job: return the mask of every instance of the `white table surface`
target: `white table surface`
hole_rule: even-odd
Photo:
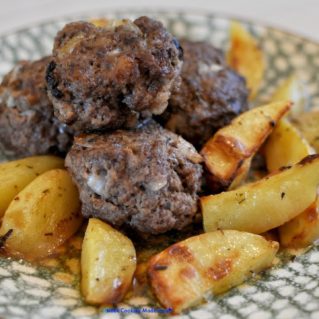
[[[185,10],[190,9],[203,10],[212,12],[228,14],[259,21],[291,31],[319,41],[319,0],[197,0],[191,1],[183,0],[136,0],[132,1],[126,0],[0,0],[0,34],[7,32],[39,22],[65,15],[71,15],[88,11],[97,11],[109,8],[124,8],[128,7],[143,8],[164,8],[167,10],[176,8]]]

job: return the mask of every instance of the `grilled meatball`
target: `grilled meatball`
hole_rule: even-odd
[[[48,67],[46,77],[49,89],[49,96],[54,105],[57,117],[78,131],[86,131],[112,129],[123,127],[136,127],[139,118],[148,118],[153,114],[161,114],[166,108],[172,85],[181,68],[182,51],[177,41],[166,30],[161,23],[146,17],[141,17],[133,22],[125,20],[111,24],[107,27],[98,27],[88,22],[77,22],[66,25],[56,36],[53,52],[53,58]]]
[[[54,117],[54,112],[52,104],[47,96],[45,77],[45,71],[50,58],[47,57],[34,62],[21,61],[4,78],[0,86],[0,143],[5,152],[9,155],[20,157],[52,153],[55,154],[65,154],[71,145],[72,139],[72,131]]]
[[[66,159],[66,165],[79,189],[82,203],[82,212],[85,217],[94,217],[99,218],[116,226],[128,226],[142,233],[158,234],[174,229],[181,229],[192,222],[198,207],[198,193],[201,187],[202,168],[200,164],[202,158],[196,151],[193,146],[177,135],[162,128],[158,125],[152,123],[144,127],[129,131],[119,130],[112,133],[102,135],[90,134],[76,137],[75,142]]]
[[[245,80],[234,71],[227,66],[222,52],[211,45],[203,42],[193,42],[184,40],[180,42],[184,52],[184,61],[181,74],[181,84],[174,89],[169,100],[169,107],[161,118],[167,128],[179,134],[199,148],[220,128],[226,125],[236,116],[247,109],[248,105],[247,100],[248,92],[246,86]]]

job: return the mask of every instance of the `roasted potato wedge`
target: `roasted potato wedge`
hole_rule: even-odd
[[[260,147],[272,131],[277,121],[290,110],[291,104],[288,100],[269,104],[249,110],[236,118],[227,126],[217,131],[215,135],[206,143],[201,151],[206,166],[209,173],[209,182],[212,190],[217,192],[228,188],[237,176],[241,174],[241,169],[246,160],[252,157]]]
[[[230,190],[234,189],[240,186],[245,180],[249,172],[251,164],[252,158],[252,157],[249,158],[244,160],[243,163],[240,168],[239,168],[235,178],[232,182],[229,187],[229,191]]]
[[[264,154],[268,171],[272,172],[279,169],[281,167],[294,165],[307,156],[316,153],[312,148],[308,142],[301,134],[289,121],[285,119],[281,119],[269,137],[264,147]]]
[[[101,18],[94,18],[96,19],[92,19],[88,21],[93,24],[97,27],[103,27],[101,28],[108,26],[108,25],[110,21],[109,19]]]
[[[36,178],[19,193],[18,193],[9,206],[5,213],[0,230],[0,235],[4,235],[11,230],[13,231],[5,243],[4,250],[8,255],[20,257],[31,260],[39,259],[55,253],[58,247],[75,233],[81,225],[82,219],[80,212],[80,203],[77,189],[73,183],[71,178],[67,171],[62,169],[56,169],[47,172]]]
[[[251,232],[259,234],[279,226],[287,222],[301,213],[315,201],[317,187],[319,183],[319,155],[311,155],[306,158],[291,168],[266,177],[256,182],[245,185],[235,190],[213,195],[202,197],[200,201],[202,209],[204,228],[206,232],[222,229],[232,229]]]
[[[310,245],[319,238],[319,200],[317,197],[317,200],[307,208],[306,208],[304,212],[293,219],[289,221],[285,224],[279,227],[279,232],[280,242],[283,247],[296,248],[302,248],[306,247]]]
[[[95,19],[91,19],[89,22],[93,24],[97,27],[106,28],[114,28],[127,23],[129,21],[126,19],[113,19],[101,18],[97,18]]]
[[[231,230],[219,231],[203,234],[189,238],[181,242],[177,243],[156,255],[150,260],[148,272],[149,279],[156,296],[164,307],[173,309],[174,313],[178,313],[184,309],[195,305],[202,301],[207,293],[220,294],[235,286],[240,284],[252,274],[263,270],[270,267],[277,251],[279,246],[277,242],[267,241],[261,236],[248,233]]]
[[[292,123],[299,129],[301,133],[309,143],[315,150],[318,154],[319,152],[319,124],[318,126],[319,120],[319,112],[318,110],[314,110],[312,111],[303,113],[298,115],[298,117],[293,117],[292,119]]]
[[[256,95],[261,85],[264,73],[265,67],[265,61],[262,50],[259,47],[257,41],[253,37],[240,23],[236,22],[232,22],[230,29],[230,47],[227,56],[227,60],[230,66],[234,69],[246,79],[248,88],[250,89],[250,99],[253,99]]]
[[[91,304],[113,304],[119,302],[124,296],[131,284],[136,267],[136,254],[135,249],[131,241],[125,236],[107,224],[97,219],[91,218],[87,227],[82,247],[81,264],[82,277],[81,282],[82,292],[86,301]]]
[[[64,160],[58,157],[52,156],[36,156],[34,157],[29,157],[24,159],[18,160],[2,163],[0,163],[0,217],[2,217],[5,211],[8,207],[10,203],[17,194],[27,185],[39,175],[49,170],[57,168],[64,168]]]
[[[281,84],[275,91],[271,97],[270,101],[274,101],[289,100],[293,102],[292,107],[289,113],[289,116],[296,116],[305,111],[305,107],[307,103],[306,93],[301,81],[299,80],[295,74],[294,74],[289,77],[283,82]]]

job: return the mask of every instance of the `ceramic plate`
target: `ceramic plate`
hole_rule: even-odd
[[[144,297],[135,297],[124,301],[119,307],[119,312],[108,312],[85,304],[80,296],[78,284],[79,272],[78,255],[81,245],[81,239],[77,237],[71,241],[68,249],[72,250],[67,259],[60,260],[50,259],[45,261],[46,266],[32,265],[22,261],[0,258],[0,317],[11,319],[20,318],[40,319],[45,318],[101,318],[114,319],[163,318],[165,315],[152,312],[152,307],[159,307]],[[254,319],[286,319],[319,318],[319,248],[318,246],[291,261],[270,270],[259,279],[245,284],[203,305],[173,318],[186,319],[233,319],[237,318]],[[199,40],[206,40],[226,50],[228,43],[228,30],[231,19],[210,14],[199,14],[176,12],[152,12],[127,10],[93,14],[83,17],[71,17],[34,26],[0,37],[0,78],[20,59],[35,59],[50,52],[53,39],[57,31],[68,21],[99,16],[115,18],[120,17],[134,18],[146,14],[161,20],[176,36]],[[262,100],[272,92],[277,85],[293,71],[303,80],[307,97],[307,107],[311,108],[319,105],[319,45],[301,37],[255,23],[242,21],[259,40],[267,59],[266,77],[258,99]]]

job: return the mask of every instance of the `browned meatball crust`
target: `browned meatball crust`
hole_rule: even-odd
[[[167,128],[179,134],[199,148],[220,128],[226,125],[236,116],[248,108],[248,104],[247,100],[248,94],[245,81],[241,76],[227,66],[222,52],[206,42],[193,42],[186,40],[180,42],[184,52],[184,61],[181,74],[181,84],[174,89],[171,95],[168,108],[162,117],[162,120]]]
[[[47,70],[47,81],[49,89],[49,96],[54,105],[57,117],[78,131],[113,129],[124,127],[135,127],[139,119],[149,117],[153,114],[160,114],[166,109],[172,86],[175,79],[180,72],[181,67],[182,51],[177,40],[170,35],[160,22],[151,19],[147,17],[140,17],[134,21],[124,20],[116,25],[107,27],[99,27],[87,22],[77,22],[66,25],[56,36],[53,52],[53,58]]]
[[[46,90],[45,74],[46,68],[51,58],[47,57],[34,62],[20,61],[4,78],[0,86],[0,143],[5,152],[9,155],[17,157],[46,154],[65,154],[71,145],[73,139],[71,130],[64,124],[58,121],[54,116],[54,112],[52,104],[48,98]]]
[[[202,168],[200,164],[202,158],[196,151],[193,146],[177,135],[162,128],[158,125],[149,124],[145,127],[130,131],[117,130],[113,133],[101,135],[91,134],[77,137],[73,146],[66,159],[66,165],[79,189],[82,203],[82,212],[84,216],[99,218],[116,226],[128,226],[142,233],[158,234],[174,229],[181,229],[192,222],[198,208],[198,198],[197,194],[201,188]]]

